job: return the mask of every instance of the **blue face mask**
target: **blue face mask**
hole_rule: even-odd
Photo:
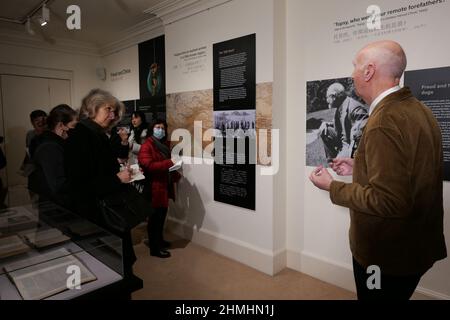
[[[158,139],[160,140],[164,138],[165,136],[165,131],[161,128],[154,128],[153,131],[153,136]]]

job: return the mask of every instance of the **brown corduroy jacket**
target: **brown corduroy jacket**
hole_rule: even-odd
[[[363,266],[378,265],[384,275],[411,275],[424,273],[437,261],[447,257],[443,228],[443,154],[440,128],[431,111],[414,97],[408,87],[383,98],[369,118],[355,156],[355,162],[353,170],[353,183],[349,184],[335,181],[331,184],[330,197],[334,204],[350,208],[351,222],[349,234],[351,251],[355,259]]]

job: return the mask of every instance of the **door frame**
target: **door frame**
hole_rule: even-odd
[[[71,94],[70,98],[72,106],[73,104],[73,94],[74,90],[73,71],[69,70],[65,70],[39,67],[34,66],[22,65],[0,63],[0,135],[5,136],[4,116],[3,109],[3,102],[1,76],[17,76],[26,77],[41,78],[63,80],[70,80],[70,85]],[[8,180],[8,176],[5,169],[1,171],[0,175],[3,181],[3,184],[7,187],[9,184]],[[2,146],[5,156],[7,151],[5,146]]]
[[[74,82],[73,80],[74,76],[74,72],[70,70],[37,67],[35,66],[21,65],[0,63],[0,75],[21,76],[39,78],[44,78],[62,80],[70,80],[71,92],[72,93],[74,92]],[[1,96],[0,97],[0,110],[3,115],[2,103]],[[73,93],[71,95],[71,105],[73,105]],[[1,121],[1,125],[3,126],[3,121]]]

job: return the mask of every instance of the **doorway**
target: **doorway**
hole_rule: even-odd
[[[4,142],[1,146],[5,154],[7,162],[7,167],[0,172],[3,182],[8,188],[8,192],[6,203],[9,207],[12,207],[29,204],[30,199],[27,187],[27,178],[20,174],[20,168],[26,153],[25,140],[27,131],[32,129],[29,117],[29,114],[36,109],[40,109],[48,113],[55,106],[63,103],[71,105],[71,81],[66,79],[58,79],[32,76],[12,75],[0,75],[0,92],[1,96],[0,111],[0,133],[4,138]]]

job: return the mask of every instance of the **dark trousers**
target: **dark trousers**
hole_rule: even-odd
[[[413,294],[423,274],[418,275],[398,276],[384,275],[381,269],[381,289],[376,289],[370,290],[367,285],[368,278],[372,276],[373,272],[368,274],[366,269],[362,266],[353,258],[353,267],[354,275],[357,291],[358,300],[409,300]]]
[[[122,242],[123,258],[122,256],[123,261],[124,275],[125,277],[129,277],[133,275],[133,268],[132,268],[137,259],[134,250],[133,244],[132,242],[131,231],[127,231],[125,232],[116,234],[117,236],[121,238]]]
[[[164,230],[164,226],[167,215],[168,208],[155,208],[154,211],[150,217],[147,225],[147,229],[149,241],[149,246],[151,251],[155,251],[156,252],[162,249],[163,234]]]
[[[4,187],[1,177],[0,180],[0,210],[3,209],[7,208],[7,204],[6,206],[5,201],[8,191],[8,187]]]

